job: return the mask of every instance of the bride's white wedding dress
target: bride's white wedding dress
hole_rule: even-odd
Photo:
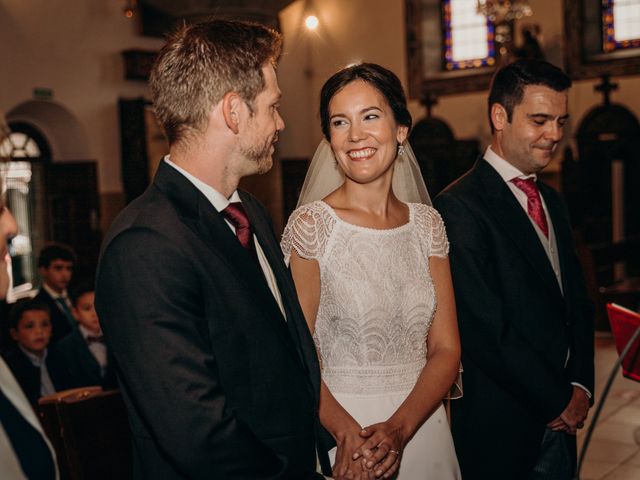
[[[429,269],[428,256],[447,256],[449,247],[443,223],[439,215],[431,206],[415,203],[409,204],[410,219],[408,223],[396,228],[380,230],[353,225],[341,220],[329,206],[320,200],[298,208],[292,215],[283,234],[282,247],[287,263],[293,248],[301,258],[314,259],[320,263],[321,293],[314,334],[321,361],[323,380],[338,402],[363,426],[387,420],[400,405],[412,389],[426,362],[426,340],[435,310],[435,292]],[[404,480],[439,480],[460,479],[460,472],[444,408],[440,406],[418,431],[404,449],[398,478]],[[330,454],[333,463],[335,448]]]

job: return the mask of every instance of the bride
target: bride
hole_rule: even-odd
[[[322,367],[320,418],[323,425],[333,436],[338,446],[331,451],[334,478],[460,479],[459,469],[443,403],[459,372],[460,348],[448,258],[448,245],[444,225],[438,213],[432,207],[418,167],[406,139],[412,122],[400,82],[392,72],[376,64],[359,64],[342,70],[332,76],[322,87],[320,113],[324,138],[312,161],[296,211],[291,216],[283,234],[282,247],[290,266],[303,311],[315,339]]]

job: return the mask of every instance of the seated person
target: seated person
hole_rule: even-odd
[[[50,313],[48,306],[33,299],[27,299],[16,303],[10,314],[10,335],[17,344],[5,353],[4,359],[32,405],[36,405],[39,398],[71,387],[66,367],[62,358],[54,349],[48,349],[52,333]]]
[[[100,385],[104,390],[117,388],[116,378],[113,364],[104,341],[98,317],[94,305],[94,287],[92,283],[84,283],[72,291],[71,298],[73,314],[79,326],[57,343],[57,347],[64,359],[73,384],[77,387]]]
[[[42,283],[39,291],[35,298],[48,306],[51,313],[52,335],[51,343],[54,344],[69,333],[75,327],[76,323],[71,311],[72,306],[67,292],[67,288],[72,278],[74,265],[76,261],[76,256],[73,250],[66,245],[52,243],[42,248],[38,261],[38,268]]]

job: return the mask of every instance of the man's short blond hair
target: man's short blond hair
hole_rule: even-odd
[[[219,20],[183,26],[171,35],[159,55],[151,72],[150,85],[156,116],[163,127],[171,146],[191,133],[203,131],[206,126],[208,114],[212,106],[219,102],[228,92],[237,92],[250,107],[257,94],[264,89],[265,83],[262,68],[270,63],[274,65],[280,54],[282,46],[281,34],[260,24]]]

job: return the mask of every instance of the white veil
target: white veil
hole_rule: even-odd
[[[345,179],[344,174],[338,166],[329,142],[324,138],[317,148],[307,172],[296,208],[323,198],[343,184]],[[404,152],[398,155],[395,161],[392,188],[394,193],[399,200],[408,203],[422,203],[431,206],[431,201],[416,158],[407,140],[403,144]]]

